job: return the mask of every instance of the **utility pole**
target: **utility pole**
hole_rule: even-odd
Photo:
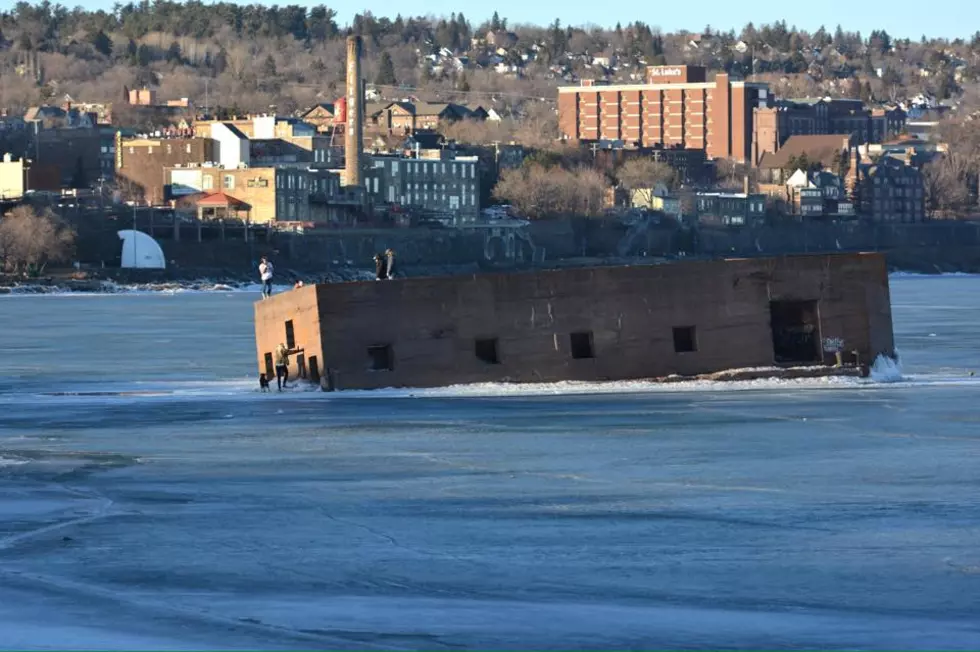
[[[138,241],[137,230],[137,201],[134,200],[133,207],[133,258],[134,256],[133,264],[133,268],[138,267],[137,246]]]
[[[209,106],[209,79],[205,76],[205,115],[205,119],[210,119]]]

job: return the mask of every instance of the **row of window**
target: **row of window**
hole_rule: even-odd
[[[405,172],[409,174],[450,174],[454,177],[475,179],[475,163],[460,163],[452,162],[448,164],[444,161],[419,159],[417,160],[401,161],[393,159],[375,161],[375,167],[382,168],[387,164],[393,174],[399,173],[401,163],[405,164]]]
[[[580,331],[569,334],[569,351],[572,359],[591,359],[596,358],[592,331]],[[373,371],[394,371],[394,352],[391,344],[380,344],[368,347],[369,369]],[[698,351],[696,329],[693,325],[672,328],[673,345],[675,353],[689,353]],[[478,338],[474,340],[473,352],[475,357],[486,364],[501,364],[498,338]]]
[[[173,154],[172,144],[165,144],[165,150],[167,154]],[[185,146],[185,150],[189,155],[192,151],[192,145],[188,142]],[[147,146],[147,154],[152,154],[154,150],[154,146]],[[135,148],[131,145],[128,149],[128,154],[135,154]],[[103,152],[105,152],[105,148],[103,146]],[[114,151],[114,146],[111,150]]]
[[[276,174],[276,187],[279,189],[296,189],[305,190],[307,186],[307,180],[305,176],[288,174]]]

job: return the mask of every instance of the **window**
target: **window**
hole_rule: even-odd
[[[367,350],[370,362],[370,370],[375,371],[389,371],[393,370],[393,354],[391,345],[386,344],[368,347]]]
[[[168,155],[172,153],[172,149],[170,144],[167,144],[166,147],[166,152]]]
[[[271,352],[266,352],[264,355],[264,361],[266,378],[271,379],[275,377],[273,361],[273,356]]]
[[[290,350],[296,347],[293,321],[288,319],[285,323],[285,331],[286,345]]]
[[[232,175],[225,175],[224,180],[224,185],[226,189],[234,189],[235,185],[235,177]]]
[[[696,352],[697,350],[696,330],[694,326],[683,326],[681,327],[673,327],[673,339],[675,352],[679,353]]]
[[[190,154],[192,150],[192,148],[191,144],[188,143],[186,146],[186,153]]]
[[[475,340],[475,344],[474,351],[477,358],[482,361],[488,364],[499,364],[498,347],[498,341],[495,337],[490,339],[479,339]]]
[[[593,343],[593,336],[590,330],[585,332],[576,332],[570,334],[571,355],[573,359],[587,359],[594,358]]]
[[[213,177],[210,175],[204,175],[203,180],[203,190],[209,190],[213,188]]]

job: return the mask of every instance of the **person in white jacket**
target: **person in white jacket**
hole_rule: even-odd
[[[261,259],[259,267],[260,278],[262,283],[262,293],[263,299],[270,297],[272,293],[273,266],[264,255]]]

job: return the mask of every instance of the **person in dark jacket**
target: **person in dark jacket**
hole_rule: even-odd
[[[376,280],[382,280],[387,278],[387,265],[386,258],[381,254],[376,254],[374,258],[376,267]]]
[[[386,273],[385,278],[389,279],[393,279],[395,276],[395,254],[392,248],[388,248],[385,253]]]

